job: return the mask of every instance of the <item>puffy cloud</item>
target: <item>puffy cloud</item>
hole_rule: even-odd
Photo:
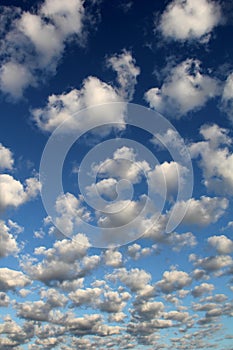
[[[13,155],[9,148],[4,147],[0,142],[0,170],[2,170],[6,169],[11,170],[13,166],[14,162]]]
[[[11,232],[11,227],[8,226],[4,221],[0,220],[0,243],[1,241],[0,250],[0,258],[5,257],[9,255],[17,253],[19,250],[19,248],[17,242],[15,238]]]
[[[233,241],[224,235],[216,236],[216,235],[208,238],[208,244],[215,249],[220,254],[228,254],[233,252]]]
[[[161,302],[149,301],[142,303],[139,299],[139,302],[135,302],[134,304],[134,308],[132,313],[134,317],[138,318],[142,321],[145,321],[152,320],[161,316],[161,314],[164,309],[164,304]]]
[[[201,62],[195,59],[187,59],[171,69],[161,88],[156,87],[151,89],[146,92],[145,97],[151,108],[153,108],[174,118],[178,118],[194,110],[198,110],[206,104],[209,99],[219,95],[220,91],[219,86],[219,82],[215,79],[203,73],[201,67]]]
[[[207,293],[211,293],[215,288],[213,284],[206,283],[202,283],[201,285],[195,287],[192,291],[192,295],[196,298],[196,297],[200,297],[204,294]]]
[[[90,245],[87,237],[83,234],[80,233],[75,235],[72,240],[68,239],[59,240],[55,242],[52,248],[47,249],[44,247],[39,247],[35,249],[35,255],[44,255],[44,259],[40,262],[34,265],[30,260],[22,263],[23,268],[27,271],[31,278],[49,284],[53,281],[57,281],[61,283],[64,281],[75,280],[82,277],[92,269],[96,267],[100,260],[100,258],[95,256],[85,257],[87,251]],[[80,266],[80,262],[82,262],[82,266]]]
[[[107,60],[107,64],[112,67],[113,70],[116,71],[117,75],[117,79],[120,89],[119,87],[119,92],[125,99],[130,100],[132,99],[134,92],[135,86],[137,82],[137,77],[140,73],[140,69],[136,66],[136,62],[134,58],[132,56],[131,52],[124,50],[122,54],[118,55],[114,55]]]
[[[159,289],[164,293],[170,293],[174,291],[178,290],[190,285],[192,283],[192,279],[186,272],[182,271],[175,270],[173,271],[165,271],[163,275],[163,279],[156,283],[156,287]]]
[[[230,73],[226,80],[225,84],[224,85],[222,96],[221,100],[220,109],[224,111],[232,122],[233,120],[233,114],[232,110],[233,104],[233,73]]]
[[[211,0],[173,0],[167,7],[163,13],[161,17],[159,27],[164,37],[171,38],[171,39],[184,41],[185,40],[209,40],[209,35],[216,26],[221,23],[221,9],[219,3]]]
[[[37,195],[39,191],[41,186],[39,182],[36,178],[30,178],[25,180],[25,186],[18,180],[14,179],[11,175],[5,174],[0,174],[0,211],[4,211],[9,207],[14,207],[16,208],[21,205],[28,201],[29,201]]]
[[[26,275],[19,271],[14,270],[7,268],[0,268],[0,289],[1,291],[14,290],[18,287],[24,287],[29,284],[30,284],[31,281]]]
[[[102,290],[99,288],[89,288],[85,289],[78,289],[70,293],[69,292],[69,297],[73,302],[76,306],[84,305],[87,304],[91,304],[94,306],[97,304],[99,297],[102,293]]]
[[[82,0],[73,0],[66,4],[60,0],[53,1],[49,0],[45,0],[38,9],[37,11],[31,12],[16,10],[14,15],[5,9],[4,14],[4,20],[10,23],[9,29],[4,32],[4,50],[0,52],[2,67],[0,73],[0,87],[3,92],[9,94],[14,98],[20,98],[26,88],[30,85],[35,85],[44,78],[45,75],[56,73],[56,68],[62,55],[63,55],[66,43],[68,39],[82,37],[84,19],[86,17]]]
[[[169,162],[166,161],[159,165],[155,166],[154,170],[150,171],[148,175],[148,179],[150,188],[154,191],[158,193],[163,197],[164,187],[164,183],[165,181],[166,198],[171,201],[177,195],[178,187],[178,183],[182,187],[185,183],[185,177],[188,170],[182,166],[178,163],[173,161]]]
[[[55,206],[56,212],[56,217],[54,218],[54,222],[58,229],[64,234],[69,237],[73,235],[82,220],[89,220],[89,214],[82,204],[82,201],[69,192],[59,196],[56,200]]]
[[[9,303],[10,303],[10,299],[8,295],[5,293],[4,292],[0,292],[0,307],[8,307]]]
[[[134,268],[128,271],[124,268],[120,268],[111,274],[106,276],[110,279],[114,281],[118,280],[118,279],[122,282],[133,292],[139,291],[144,289],[147,284],[151,279],[151,275],[149,273],[142,269]]]
[[[221,128],[218,125],[214,124],[212,125],[203,125],[200,130],[200,133],[204,139],[204,141],[193,143],[190,147],[190,151],[193,158],[201,158],[199,163],[201,168],[203,172],[204,179],[204,183],[207,188],[217,193],[232,194],[233,192],[233,156],[229,148],[232,142],[228,134],[228,130]]]
[[[108,250],[106,250],[104,254],[104,261],[107,266],[118,267],[122,265],[122,255],[119,251],[115,251],[110,249]]]
[[[105,177],[114,178],[118,180],[125,179],[129,181],[134,184],[139,183],[143,175],[147,174],[150,169],[149,164],[145,160],[141,161],[137,160],[137,155],[134,150],[135,149],[128,147],[124,146],[119,148],[113,153],[113,157],[105,159],[104,161],[97,164],[93,164],[92,168],[94,172],[98,174],[99,177]],[[112,185],[111,183],[108,185]]]
[[[104,299],[99,305],[100,310],[105,312],[112,313],[118,313],[122,311],[122,310],[126,305],[126,300],[127,302],[130,298],[131,297],[129,293],[127,292],[119,293],[116,291],[109,291],[104,293]]]
[[[195,254],[191,254],[190,259],[190,261],[193,261],[194,265],[200,267],[206,271],[207,272],[217,272],[223,268],[227,267],[232,266],[233,262],[231,256],[227,255],[212,256],[203,258],[198,258]]]
[[[224,213],[228,206],[228,201],[226,198],[210,197],[203,196],[198,200],[192,198],[185,202],[186,201],[177,202],[175,205],[177,210],[181,210],[186,211],[185,215],[182,222],[184,224],[194,224],[203,226],[208,225],[217,221]]]
[[[156,246],[152,246],[151,248],[148,247],[142,248],[139,244],[135,243],[129,246],[128,245],[127,252],[128,254],[132,259],[137,260],[142,257],[147,256],[153,253],[153,251],[155,251],[157,247]]]
[[[51,132],[59,125],[67,119],[66,125],[68,130],[75,129],[82,132],[93,128],[97,122],[101,125],[107,123],[124,123],[124,110],[122,109],[122,105],[116,104],[112,107],[107,106],[103,106],[99,109],[89,111],[85,111],[85,118],[83,118],[83,113],[76,113],[94,105],[103,105],[107,103],[123,101],[116,90],[110,85],[99,80],[98,78],[91,76],[84,80],[82,88],[80,90],[74,89],[67,93],[64,93],[60,95],[53,95],[49,96],[47,104],[44,108],[40,108],[32,110],[33,117],[38,127],[42,130]]]

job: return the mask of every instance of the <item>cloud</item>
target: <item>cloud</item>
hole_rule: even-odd
[[[118,267],[122,265],[122,254],[118,251],[110,250],[106,250],[104,254],[104,261],[107,266]]]
[[[124,268],[120,268],[111,274],[106,277],[112,280],[116,280],[118,279],[122,282],[133,292],[139,291],[144,289],[147,284],[151,279],[151,275],[142,269],[134,268],[128,271]]]
[[[212,256],[203,258],[198,258],[195,254],[191,254],[190,259],[194,264],[194,266],[197,266],[202,268],[207,272],[217,272],[223,268],[227,267],[232,266],[233,262],[231,256],[227,255]]]
[[[45,0],[36,10],[30,12],[26,11],[14,10],[14,15],[5,9],[3,12],[3,21],[10,23],[8,30],[3,31],[3,40],[4,44],[0,56],[2,67],[0,73],[0,87],[3,92],[10,95],[15,99],[21,98],[25,90],[29,85],[34,86],[43,80],[47,76],[55,73],[60,60],[64,52],[67,41],[73,39],[82,38],[83,34],[85,14],[83,3],[81,0],[72,0],[66,3],[60,0],[53,1],[49,0]]]
[[[66,127],[69,130],[76,129],[81,132],[92,129],[97,120],[100,125],[107,123],[124,123],[124,110],[122,110],[122,105],[115,104],[113,108],[106,105],[99,109],[87,111],[85,113],[85,117],[84,119],[82,113],[76,113],[94,105],[103,105],[107,103],[121,102],[122,100],[115,88],[95,77],[90,76],[85,79],[80,90],[74,89],[69,92],[58,95],[52,95],[48,97],[47,105],[43,108],[32,109],[32,114],[33,118],[39,129],[44,131],[51,132],[63,122],[67,120]]]
[[[11,170],[12,170],[14,162],[13,155],[11,151],[8,148],[4,147],[0,142],[0,170],[6,170],[4,169]]]
[[[178,65],[169,70],[169,73],[163,84],[160,88],[156,87],[149,90],[145,93],[145,98],[151,107],[173,118],[178,119],[190,112],[198,110],[204,106],[210,99],[219,95],[220,93],[219,83],[217,79],[213,78],[208,75],[204,74],[201,68],[201,62],[196,59],[187,59]]]
[[[200,297],[204,294],[207,293],[211,293],[215,288],[213,284],[203,283],[201,285],[197,286],[192,290],[192,294],[195,298]]]
[[[228,76],[224,85],[222,96],[221,98],[220,109],[221,110],[226,113],[232,123],[233,121],[233,114],[232,110],[233,106],[233,73],[230,73]]]
[[[156,283],[156,287],[164,293],[170,293],[174,291],[178,290],[190,285],[192,283],[192,279],[187,273],[183,271],[174,270],[172,271],[164,271],[162,280]]]
[[[24,287],[32,282],[31,281],[26,275],[19,271],[14,270],[7,268],[0,268],[0,291],[3,291],[14,290],[18,287]]]
[[[216,236],[216,235],[208,238],[208,244],[216,250],[218,254],[229,254],[233,252],[233,241],[224,235]]]
[[[16,208],[25,203],[36,197],[41,187],[40,183],[37,178],[30,178],[26,179],[24,186],[19,180],[14,179],[11,175],[5,174],[0,174],[0,211],[3,211],[10,207]]]
[[[231,139],[228,135],[228,129],[220,128],[218,125],[215,124],[211,125],[203,125],[200,130],[200,133],[205,141],[194,143],[190,146],[190,150],[192,158],[196,158],[200,157],[199,165],[203,172],[204,182],[205,186],[210,190],[216,193],[227,194],[233,194],[233,170],[232,165],[233,155],[230,150],[231,143],[232,143]]]
[[[186,211],[185,215],[182,222],[184,224],[191,225],[195,224],[196,225],[204,226],[212,224],[218,221],[220,217],[224,214],[229,204],[227,199],[223,198],[202,196],[199,200],[192,198],[185,202],[186,201],[177,202],[175,205],[177,211],[181,210]]]
[[[124,50],[123,49],[123,53],[118,55],[115,54],[107,59],[107,63],[117,74],[117,81],[119,85],[119,92],[122,97],[127,100],[131,100],[132,99],[134,94],[135,86],[137,83],[137,77],[140,73],[140,69],[136,66],[136,62],[134,58],[132,56],[131,52]]]
[[[7,257],[5,256],[13,255],[19,252],[19,248],[16,240],[14,236],[11,231],[13,231],[11,227],[7,225],[4,221],[0,220],[0,243],[1,241],[0,250],[0,258]]]
[[[188,40],[200,40],[205,42],[210,39],[210,34],[215,27],[221,23],[222,18],[221,13],[221,9],[219,3],[211,0],[174,0],[169,3],[162,15],[160,21],[159,25],[159,29],[164,37],[170,39],[183,41]]]

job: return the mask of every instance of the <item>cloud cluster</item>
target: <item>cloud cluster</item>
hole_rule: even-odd
[[[55,73],[58,64],[64,52],[68,40],[75,39],[82,39],[83,25],[85,17],[83,2],[79,0],[72,0],[66,3],[60,0],[53,1],[49,0],[45,0],[37,9],[30,12],[17,9],[13,10],[13,14],[8,11],[8,8],[3,8],[2,14],[3,22],[10,22],[9,30],[6,29],[2,34],[1,40],[3,45],[0,55],[2,65],[0,72],[0,87],[3,92],[10,95],[15,99],[20,98],[28,86],[35,86],[48,75]],[[37,72],[41,73],[38,76]]]

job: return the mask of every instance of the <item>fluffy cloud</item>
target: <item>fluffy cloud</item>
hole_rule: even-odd
[[[203,73],[201,67],[201,62],[195,59],[186,59],[186,60],[170,70],[169,69],[169,74],[160,88],[156,87],[151,89],[146,92],[145,97],[151,108],[154,108],[160,112],[175,118],[179,118],[194,110],[198,110],[206,104],[209,99],[219,95],[220,91],[219,86],[219,82],[215,79]]]
[[[232,113],[233,107],[233,73],[230,73],[226,80],[225,84],[224,85],[222,96],[221,100],[220,109],[225,112],[231,121],[232,123],[233,119],[233,111]]]
[[[203,283],[200,285],[195,287],[192,291],[192,295],[196,298],[196,297],[200,297],[204,294],[207,293],[211,293],[215,288],[213,284]]]
[[[233,156],[229,148],[232,142],[230,137],[228,135],[228,130],[221,128],[218,125],[214,124],[212,125],[205,125],[201,127],[200,132],[204,140],[196,143],[193,143],[190,147],[191,157],[196,158],[201,157],[199,164],[203,172],[204,179],[204,183],[207,188],[217,193],[226,194],[233,194]]]
[[[1,268],[0,271],[0,290],[2,291],[13,290],[17,288],[18,287],[23,287],[29,284],[30,284],[31,280],[24,274],[22,272],[6,268]]]
[[[4,147],[0,142],[0,170],[4,170],[6,169],[11,170],[13,166],[14,162],[13,155],[11,151],[8,148]]]
[[[81,221],[84,220],[88,221],[89,217],[89,213],[84,208],[81,201],[72,194],[71,193],[67,193],[58,197],[55,204],[56,213],[56,217],[54,219],[55,224],[62,233],[69,237],[72,237]]]
[[[159,27],[164,37],[170,38],[176,40],[201,40],[199,39],[206,41],[210,39],[208,35],[221,21],[221,9],[219,4],[211,0],[173,0],[167,7],[161,17]]]
[[[227,267],[232,266],[233,262],[232,258],[228,255],[210,256],[211,257],[198,258],[195,254],[191,254],[190,259],[194,264],[194,266],[196,266],[200,267],[206,271],[207,273],[210,272],[217,272],[223,268]]]
[[[6,256],[17,253],[19,250],[19,248],[16,240],[14,236],[11,231],[11,227],[4,222],[5,221],[0,220],[0,243],[1,241],[0,250],[0,258],[6,257]]]
[[[122,54],[118,55],[114,55],[108,59],[107,64],[112,67],[112,68],[117,74],[117,81],[120,87],[119,92],[126,100],[131,100],[133,96],[136,83],[137,83],[137,77],[140,73],[140,69],[136,66],[136,62],[132,55],[129,51],[124,50]]]
[[[113,280],[113,281],[118,279],[126,285],[133,292],[143,290],[147,284],[151,279],[151,275],[145,271],[137,268],[134,268],[128,271],[127,272],[126,268],[122,268],[117,270],[111,274],[107,276],[109,279]]]
[[[107,266],[117,267],[121,266],[122,262],[122,254],[118,251],[110,250],[106,250],[104,254],[104,261]]]
[[[175,204],[177,211],[181,210],[186,211],[185,215],[182,222],[184,224],[194,224],[203,226],[208,225],[217,221],[224,213],[228,206],[228,199],[224,198],[202,196],[199,200],[192,198],[185,202],[185,201],[178,202]]]
[[[182,271],[175,270],[173,271],[165,271],[163,275],[163,279],[160,281],[156,283],[156,287],[164,293],[170,293],[174,291],[178,290],[190,285],[192,283],[192,279],[186,272]]]
[[[45,0],[37,10],[32,12],[24,12],[16,9],[14,16],[7,11],[3,11],[5,20],[10,22],[10,29],[4,33],[4,51],[0,52],[2,67],[0,73],[0,87],[3,92],[9,94],[14,98],[21,97],[25,89],[30,85],[36,85],[38,81],[43,80],[44,75],[55,73],[60,59],[64,52],[65,46],[68,39],[82,37],[84,17],[85,17],[83,2],[79,0],[73,0],[66,4],[60,0],[53,1],[49,0]],[[35,73],[40,72],[40,76]]]
[[[17,207],[34,198],[38,193],[41,187],[39,181],[35,178],[30,178],[25,180],[25,186],[18,180],[14,179],[11,175],[5,174],[0,174],[0,211],[3,211],[10,207],[18,208]]]
[[[106,105],[98,109],[85,112],[85,119],[82,113],[77,113],[79,111],[94,105],[102,105],[108,103],[120,102],[122,100],[117,91],[111,86],[95,77],[91,76],[84,80],[83,85],[80,90],[74,89],[67,93],[64,93],[60,95],[53,95],[49,96],[47,104],[44,108],[40,108],[32,110],[33,117],[38,127],[42,130],[51,132],[59,125],[67,119],[66,127],[71,130],[74,128],[81,132],[93,128],[97,122],[101,125],[103,124],[113,122],[124,123],[124,112],[121,105],[115,104],[113,108]]]
[[[233,252],[233,241],[224,235],[216,236],[216,235],[208,238],[208,244],[215,249],[220,254],[229,254]]]

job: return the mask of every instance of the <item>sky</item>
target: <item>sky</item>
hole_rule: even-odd
[[[0,350],[95,349],[202,349],[233,350],[233,344],[233,220],[232,216],[233,194],[233,48],[232,44],[233,6],[231,0],[144,0],[80,0],[8,1],[2,0],[0,6],[0,101],[1,105],[0,156]]]

